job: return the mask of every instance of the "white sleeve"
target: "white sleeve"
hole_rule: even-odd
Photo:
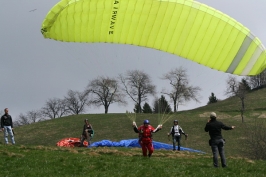
[[[180,125],[179,128],[184,135],[184,132],[182,128],[181,127]]]

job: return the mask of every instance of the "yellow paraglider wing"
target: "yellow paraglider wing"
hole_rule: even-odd
[[[223,13],[208,6],[192,0],[62,0],[52,8],[44,19],[41,30],[44,37],[61,41],[74,42],[101,42],[108,43],[129,44],[156,49],[177,55],[217,70],[238,75],[256,75],[263,71],[266,67],[266,54],[265,49],[260,40],[251,33],[250,30],[232,18]]]

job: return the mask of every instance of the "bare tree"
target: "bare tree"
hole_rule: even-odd
[[[87,104],[88,98],[88,93],[86,92],[82,92],[69,90],[66,97],[65,98],[65,102],[67,107],[71,114],[72,113],[77,115],[84,112],[85,112],[86,102]]]
[[[235,96],[239,98],[240,98],[241,102],[240,113],[241,111],[242,122],[244,122],[244,118],[245,104],[245,99],[247,95],[248,91],[249,92],[245,84],[242,79],[242,82],[237,81],[237,78],[233,76],[229,76],[227,80],[227,88],[225,92],[226,95],[231,96]]]
[[[103,104],[105,111],[105,115],[106,113],[107,115],[110,104],[115,103],[127,104],[126,103],[126,101],[124,99],[125,95],[121,92],[121,88],[120,88],[117,80],[113,78],[105,77],[101,76],[103,77],[97,77],[99,78],[93,80],[88,84],[87,89],[88,92],[93,93],[93,96],[89,102],[89,103],[94,105],[97,106],[102,106]]]
[[[13,121],[13,127],[17,127],[21,125],[20,124],[18,120],[14,120],[16,121]],[[2,131],[1,129],[0,131]]]
[[[136,70],[130,70],[132,71],[127,71],[127,72],[124,77],[121,73],[119,76],[121,82],[124,87],[123,89],[128,96],[138,105],[139,109],[138,108],[140,114],[141,112],[141,103],[147,101],[149,95],[154,95],[156,91],[155,90],[155,85],[153,85],[149,75],[147,74],[142,71]]]
[[[251,85],[251,89],[253,89],[260,88],[266,86],[266,70],[261,73],[255,76],[250,76],[245,79],[248,80],[250,87]]]
[[[163,89],[162,93],[168,95],[173,102],[174,104],[174,112],[177,112],[178,108],[179,105],[189,101],[192,100],[199,102],[198,96],[198,92],[202,89],[200,87],[196,87],[189,85],[189,79],[188,81],[187,71],[181,67],[174,69],[167,73],[163,75],[162,79],[164,80],[168,80],[172,88],[172,90],[170,91],[165,91],[167,90]]]
[[[18,117],[18,120],[17,121],[19,125],[27,125],[31,123],[27,116],[21,113],[20,113]]]
[[[243,148],[245,153],[249,158],[259,160],[266,160],[266,136],[265,132],[266,122],[264,119],[254,118],[254,121],[247,123],[249,124],[244,124],[244,130],[246,137],[243,142]]]
[[[56,119],[54,118],[62,117],[62,116],[67,114],[68,113],[68,109],[66,103],[67,102],[63,99],[55,98],[51,99],[48,99],[50,100],[46,101],[45,105],[42,109],[42,111],[41,109],[43,115],[51,119]]]
[[[26,125],[40,121],[44,120],[44,117],[43,119],[42,114],[40,110],[31,110],[33,111],[29,111],[25,114],[19,114],[18,119],[16,123],[19,125]]]
[[[41,111],[37,110],[31,110],[33,111],[28,111],[26,115],[28,119],[28,121],[29,119],[31,123],[33,123],[43,120]]]

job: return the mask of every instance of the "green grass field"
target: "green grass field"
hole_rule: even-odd
[[[6,146],[0,145],[1,159],[0,164],[1,176],[7,176],[12,177],[18,176],[22,177],[49,176],[53,177],[58,176],[70,177],[71,176],[121,176],[157,176],[161,177],[168,176],[196,176],[242,176],[246,177],[255,176],[264,176],[266,171],[265,166],[266,165],[265,161],[253,161],[248,159],[227,157],[229,168],[213,168],[211,163],[212,159],[211,155],[185,152],[183,151],[177,152],[162,150],[157,150],[151,158],[144,158],[140,156],[140,148],[65,148],[42,146],[26,146],[22,145],[10,146]]]
[[[178,119],[183,130],[190,135],[187,140],[182,139],[182,146],[206,152],[206,154],[191,153],[186,151],[176,152],[164,150],[156,150],[150,159],[141,157],[141,148],[62,148],[56,147],[56,143],[63,138],[72,137],[79,137],[81,133],[84,119],[88,118],[95,131],[94,142],[106,139],[113,141],[119,141],[125,139],[137,138],[137,134],[132,130],[132,122],[124,113],[116,114],[93,114],[70,116],[36,123],[15,128],[16,145],[3,145],[3,137],[0,146],[0,176],[111,176],[220,176],[264,176],[266,173],[266,162],[259,160],[252,160],[247,157],[246,153],[249,149],[244,145],[247,138],[247,128],[256,120],[265,126],[266,110],[266,88],[253,92],[248,95],[246,102],[245,122],[242,124],[239,110],[240,101],[236,98],[232,98],[196,109],[187,111],[177,112],[173,119]],[[236,129],[229,131],[223,131],[223,135],[226,140],[225,151],[229,167],[225,169],[221,168],[216,169],[212,167],[212,161],[211,150],[208,145],[209,135],[203,130],[212,110],[216,112],[219,119],[227,125],[235,125]],[[163,125],[163,129],[153,136],[155,141],[167,143],[171,144],[167,138],[167,134],[172,125],[172,118]],[[156,114],[138,114],[136,118],[137,125],[140,125],[144,119],[149,119],[152,125],[156,127],[160,116]]]

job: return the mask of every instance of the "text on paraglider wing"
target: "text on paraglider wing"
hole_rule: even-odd
[[[117,17],[118,11],[118,7],[119,1],[115,0],[113,6],[114,4],[111,17],[110,22],[110,26],[109,29],[110,27],[109,34],[109,35],[114,34],[114,30]]]

